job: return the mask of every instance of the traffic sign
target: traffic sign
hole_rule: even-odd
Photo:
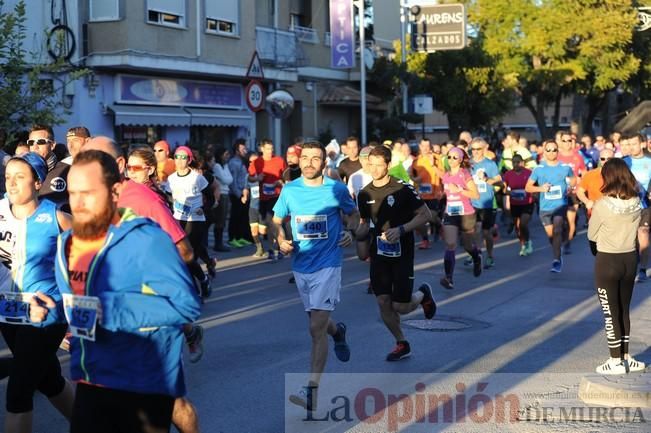
[[[463,49],[466,45],[466,31],[467,21],[464,4],[441,4],[439,5],[430,5],[414,6],[411,8],[412,38],[412,48],[419,52],[433,52],[441,50],[454,50]]]
[[[255,51],[252,57],[247,71],[246,78],[257,79],[264,79],[264,74],[261,62],[257,51]]]
[[[264,101],[264,88],[261,82],[257,80],[251,80],[247,86],[245,90],[246,102],[250,109],[255,112],[259,111],[263,109]]]

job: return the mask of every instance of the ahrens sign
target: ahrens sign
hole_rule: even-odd
[[[464,4],[444,4],[440,5],[417,6],[412,9],[412,41],[413,49],[420,52],[432,52],[440,50],[453,50],[465,48],[466,42],[466,16]]]

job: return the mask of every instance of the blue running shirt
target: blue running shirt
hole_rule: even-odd
[[[532,172],[530,179],[534,181],[539,187],[548,182],[551,186],[550,192],[540,192],[540,211],[552,211],[562,206],[567,205],[567,192],[568,190],[567,177],[573,177],[572,167],[565,165],[559,164],[555,165],[538,165]]]
[[[471,200],[472,206],[478,209],[492,209],[493,205],[494,191],[493,186],[487,183],[486,180],[497,176],[499,173],[497,166],[493,161],[485,157],[482,161],[478,162],[471,160],[471,169],[474,181],[476,185],[480,195],[479,199]]]

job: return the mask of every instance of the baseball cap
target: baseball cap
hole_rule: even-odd
[[[366,146],[362,148],[359,154],[359,157],[362,158],[368,158],[372,149],[372,147],[368,146]]]
[[[289,146],[287,150],[287,155],[295,155],[299,157],[300,157],[301,153],[301,148],[295,145],[291,145],[293,146]]]
[[[66,133],[66,138],[73,137],[88,138],[90,137],[90,133],[88,129],[86,127],[82,126],[79,126],[75,127],[70,127]]]
[[[48,171],[47,163],[40,155],[34,152],[29,152],[21,155],[12,157],[10,160],[20,160],[26,162],[33,169],[41,183],[45,181]]]

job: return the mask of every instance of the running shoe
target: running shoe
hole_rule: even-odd
[[[440,279],[440,285],[447,289],[451,290],[455,288],[454,287],[452,279],[448,279],[447,277],[444,277]]]
[[[492,257],[488,257],[485,259],[484,268],[484,269],[488,269],[493,267],[494,265],[494,260]]]
[[[562,261],[560,260],[554,260],[552,263],[552,268],[551,266],[550,272],[555,273],[560,273],[562,270]]]
[[[475,256],[473,258],[473,275],[478,278],[481,274],[482,270],[482,257],[481,253],[477,252]]]
[[[419,249],[423,250],[427,249],[430,249],[431,247],[429,240],[425,239],[424,239],[419,243],[418,248]]]
[[[294,284],[295,284],[296,280],[295,282],[295,278],[296,277],[292,276],[290,277],[288,282]]]
[[[432,291],[431,286],[427,283],[422,283],[418,290],[423,293],[423,298],[421,304],[426,319],[432,319],[436,312],[437,307],[432,295]]]
[[[473,257],[470,255],[468,255],[464,260],[463,264],[465,265],[463,266],[471,266],[473,263]]]
[[[624,361],[627,362],[628,366],[630,372],[634,372],[641,371],[645,370],[646,366],[644,362],[638,361],[633,358],[634,357],[628,356],[630,357]]]
[[[212,293],[212,289],[210,284],[210,280],[208,276],[206,275],[200,285],[201,291],[201,296],[202,300],[210,297]]]
[[[519,252],[519,256],[523,257],[527,255],[527,246],[526,244],[522,244]]]
[[[526,244],[527,249],[526,250],[526,254],[529,255],[533,253],[533,247],[532,242],[530,239]]]
[[[387,355],[386,360],[390,362],[398,361],[406,358],[411,356],[410,344],[406,341],[402,341],[397,343],[396,347]]]
[[[236,239],[236,240],[242,247],[251,245],[253,243],[243,238],[239,238],[241,239]]]
[[[626,374],[627,370],[625,364],[619,359],[613,358],[609,358],[606,362],[597,367],[595,371],[600,374],[607,375],[611,375]]]
[[[263,258],[265,257],[265,253],[263,249],[262,248],[258,248],[254,254],[253,253],[252,257],[259,258]]]
[[[198,325],[193,325],[191,334],[185,338],[188,346],[189,352],[189,359],[191,363],[197,363],[202,357],[204,352],[202,343],[203,339],[203,330],[202,326]]]
[[[336,324],[337,332],[336,334],[332,336],[335,343],[334,346],[334,351],[336,356],[339,361],[344,362],[348,362],[350,358],[350,349],[348,344],[346,341],[346,327],[344,323],[340,322]]]
[[[316,410],[317,406],[317,402],[318,386],[311,383],[310,385],[301,387],[297,392],[289,396],[289,401],[294,404],[299,406],[311,412]]]
[[[635,279],[635,282],[645,282],[648,280],[648,276],[647,275],[646,270],[640,270],[637,275]]]
[[[228,245],[233,248],[240,248],[243,246],[237,239],[233,239],[228,241]]]

